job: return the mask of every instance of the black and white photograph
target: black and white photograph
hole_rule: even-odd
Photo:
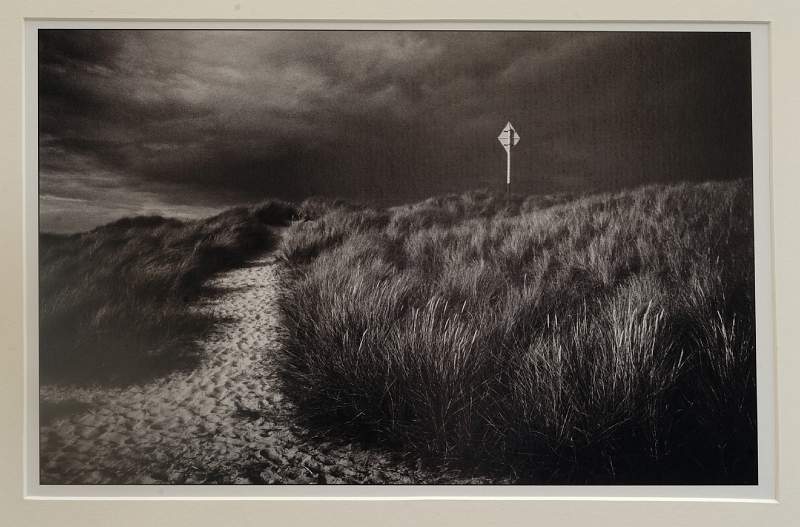
[[[35,374],[38,385],[38,484],[51,485],[759,486],[760,482],[757,398],[753,99],[750,31],[593,31],[398,29],[39,29],[36,34],[38,193],[38,325]]]

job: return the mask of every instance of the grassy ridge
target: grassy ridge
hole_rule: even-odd
[[[753,239],[751,182],[648,187],[629,192],[582,197],[516,198],[509,204],[490,194],[473,192],[383,211],[312,202],[301,208],[317,219],[291,226],[281,248],[295,275],[281,302],[285,326],[281,374],[286,390],[308,422],[339,428],[392,444],[424,459],[473,465],[511,475],[518,482],[573,483],[753,483],[756,477]]]
[[[212,325],[212,320],[186,309],[187,303],[200,292],[203,283],[214,273],[237,265],[256,252],[267,249],[276,242],[269,226],[287,224],[296,211],[289,205],[274,201],[255,206],[231,209],[211,218],[186,222],[158,217],[126,218],[84,233],[67,236],[43,234],[40,238],[40,371],[43,379],[90,380],[94,382],[131,380],[142,374],[152,375],[156,370],[190,365],[194,356],[194,340]]]

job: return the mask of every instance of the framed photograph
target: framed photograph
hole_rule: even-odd
[[[437,17],[435,8],[424,16],[325,18],[193,15],[182,20],[50,16],[19,17],[22,176],[19,238],[24,246],[18,401],[23,411],[18,512],[29,520],[61,500],[116,500],[109,511],[129,508],[121,500],[174,500],[166,507],[187,519],[195,513],[180,502],[206,499],[207,523],[233,509],[288,512],[296,499],[313,505],[303,523],[320,514],[390,504],[434,511],[490,500],[493,512],[518,522],[518,506],[552,520],[569,510],[579,519],[602,513],[606,519],[691,513],[691,524],[772,519],[784,524],[794,508],[785,443],[794,433],[786,416],[785,363],[776,352],[780,272],[776,153],[785,140],[775,129],[776,20],[755,15],[694,21],[535,21],[525,17]],[[156,509],[143,503],[142,520]]]

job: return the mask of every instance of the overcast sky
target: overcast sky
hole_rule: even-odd
[[[495,137],[510,119],[522,139],[512,154],[513,186],[520,192],[609,189],[660,181],[721,179],[751,176],[750,43],[747,33],[432,32],[274,31],[177,31],[39,30],[40,204],[42,230],[66,232],[84,230],[126,215],[155,213],[196,218],[230,205],[274,197],[297,199],[322,194],[389,204],[474,188],[505,188],[505,153]]]

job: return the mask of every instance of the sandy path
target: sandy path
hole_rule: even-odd
[[[66,386],[43,386],[40,391],[41,407],[56,415],[41,424],[41,484],[214,483],[391,483],[454,482],[453,474],[430,475],[393,460],[385,453],[313,440],[306,431],[292,423],[292,405],[279,392],[271,359],[274,354],[278,320],[276,302],[280,268],[269,254],[243,267],[220,275],[209,284],[223,292],[194,307],[227,319],[203,344],[203,362],[192,372],[177,372],[151,383],[123,388],[82,388]]]

